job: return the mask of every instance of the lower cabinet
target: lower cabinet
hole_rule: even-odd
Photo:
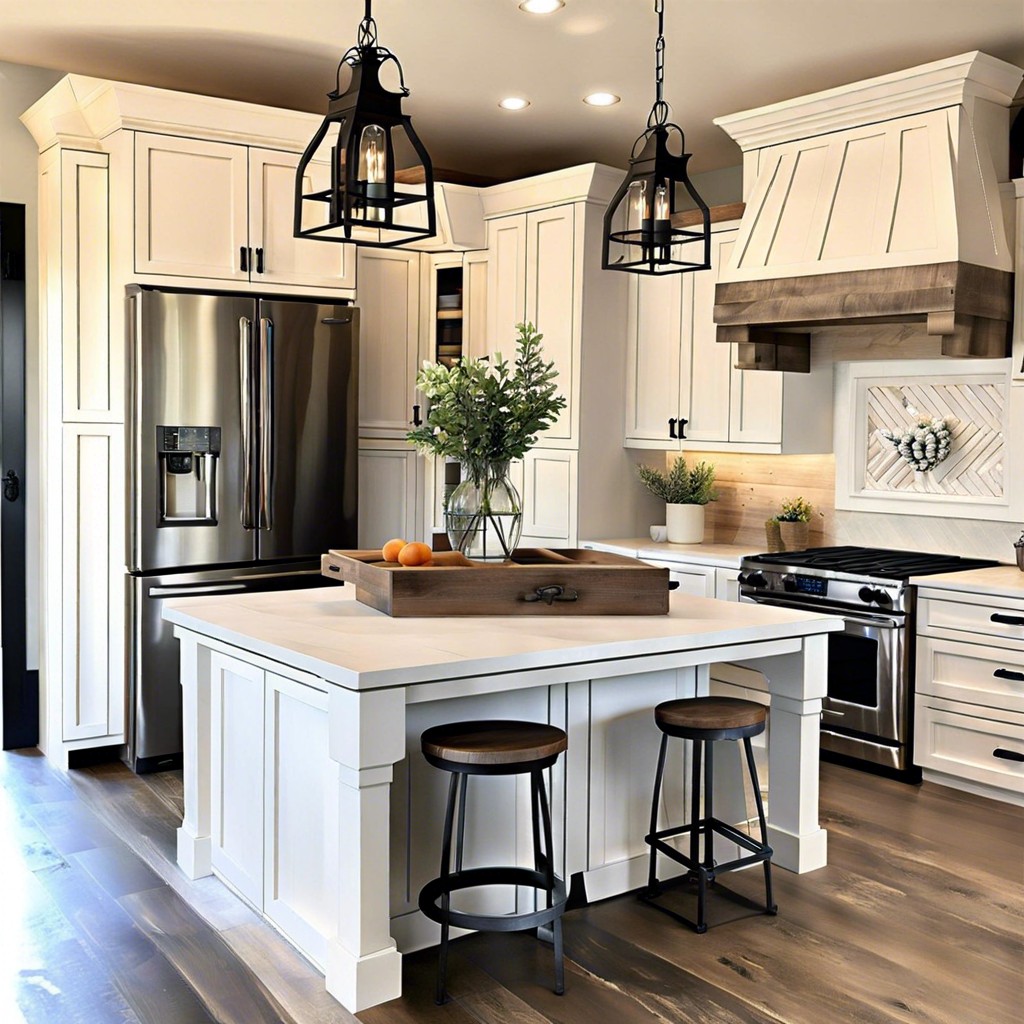
[[[327,693],[224,654],[211,651],[211,863],[220,877],[267,917],[321,968],[326,958],[326,936],[331,934],[334,899],[328,898],[334,881],[326,875],[328,842],[338,829],[337,801],[329,773]]]

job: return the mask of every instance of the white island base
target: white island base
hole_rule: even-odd
[[[475,718],[515,718],[553,723],[567,730],[570,746],[550,774],[557,868],[578,895],[594,900],[634,889],[646,882],[650,798],[659,740],[652,709],[660,701],[706,693],[711,662],[742,662],[766,673],[770,697],[768,834],[777,865],[802,873],[826,864],[826,834],[818,825],[819,716],[826,689],[826,633],[843,627],[840,619],[783,609],[673,595],[668,616],[393,619],[357,603],[351,587],[190,599],[169,604],[165,613],[180,640],[184,715],[184,819],[178,834],[178,863],[192,879],[214,872],[258,909],[325,973],[327,990],[353,1012],[401,995],[401,954],[437,941],[438,928],[416,909],[419,888],[437,873],[447,775],[425,764],[418,735],[431,724]],[[468,795],[466,864],[529,863],[531,852],[528,776],[474,778]],[[751,815],[741,796],[740,744],[729,744],[716,757],[716,814],[740,822]],[[677,823],[690,811],[682,741],[676,741],[666,776],[663,821]],[[500,913],[533,896],[505,887],[467,894],[465,905]]]

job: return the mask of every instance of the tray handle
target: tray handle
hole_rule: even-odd
[[[575,589],[553,584],[536,588],[534,592],[524,595],[523,600],[527,602],[543,601],[550,606],[556,601],[563,602],[574,602],[579,600],[579,594]]]

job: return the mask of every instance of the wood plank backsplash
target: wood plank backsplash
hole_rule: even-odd
[[[701,460],[715,465],[718,500],[706,506],[705,537],[706,542],[750,545],[752,551],[765,550],[765,521],[778,512],[784,499],[802,497],[814,506],[816,513],[811,519],[809,540],[811,547],[835,543],[835,515],[834,500],[835,460],[833,454],[811,455],[758,455],[712,452],[686,452],[689,467]],[[665,464],[670,467],[677,453],[668,453]]]

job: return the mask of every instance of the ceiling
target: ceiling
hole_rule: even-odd
[[[523,14],[516,0],[375,0],[380,43],[400,56],[411,93],[406,107],[436,166],[504,178],[595,160],[623,167],[653,100],[653,52],[656,29],[653,0],[567,0],[564,9],[548,17]],[[1024,66],[1024,1],[1011,0],[666,0],[666,97],[694,155],[690,169],[700,172],[738,164],[739,151],[711,118],[976,49]],[[0,60],[322,113],[340,54],[354,42],[363,0],[0,0]],[[580,97],[598,89],[620,94],[623,102],[610,108],[587,107]],[[498,110],[498,100],[513,93],[529,97],[532,105],[519,113]]]

